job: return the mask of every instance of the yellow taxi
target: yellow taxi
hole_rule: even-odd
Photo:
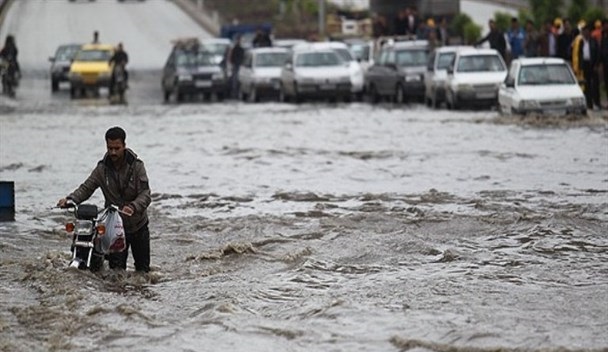
[[[71,84],[70,93],[71,97],[75,97],[78,92],[83,96],[85,95],[87,90],[94,90],[97,95],[100,87],[108,87],[110,82],[111,72],[111,68],[109,61],[114,52],[114,46],[107,44],[84,44],[75,56],[71,65],[68,77]]]

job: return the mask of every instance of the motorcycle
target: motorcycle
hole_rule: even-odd
[[[68,234],[72,236],[71,250],[72,256],[69,267],[85,270],[87,269],[93,272],[98,271],[102,268],[104,259],[107,254],[119,252],[126,248],[126,241],[119,214],[121,212],[117,206],[111,205],[106,208],[99,211],[96,205],[90,204],[76,204],[71,201],[67,201],[65,208],[72,210],[76,221],[66,223],[65,229]],[[109,221],[111,217],[113,221]]]
[[[15,95],[15,89],[17,85],[17,80],[15,70],[9,61],[3,58],[0,58],[0,78],[2,85],[2,94],[6,95],[14,99]]]
[[[113,93],[110,99],[112,103],[122,104],[126,104],[125,94],[127,87],[127,82],[125,68],[123,64],[118,64],[114,66],[113,73],[114,77],[113,86],[111,90]]]

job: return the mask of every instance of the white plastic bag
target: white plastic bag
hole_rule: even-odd
[[[117,210],[111,209],[107,211],[105,219],[103,222],[105,226],[105,233],[99,237],[98,246],[97,250],[104,254],[115,253],[123,251],[126,247],[126,240],[122,219]]]

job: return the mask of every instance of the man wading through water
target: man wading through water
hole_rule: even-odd
[[[97,188],[101,188],[105,199],[105,206],[117,205],[125,215],[121,214],[126,237],[127,245],[124,251],[107,255],[110,268],[126,269],[129,247],[131,247],[136,271],[145,272],[150,271],[150,248],[147,209],[151,201],[151,193],[144,164],[131,149],[125,148],[126,133],[121,127],[112,127],[106,132],[105,136],[107,151],[103,159],[99,162],[88,178],[73,192],[65,198],[60,199],[57,205],[64,208],[68,199],[78,204],[90,198]]]

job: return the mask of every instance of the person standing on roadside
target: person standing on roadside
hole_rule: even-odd
[[[601,62],[603,73],[604,87],[606,91],[607,99],[608,99],[608,17],[602,21],[602,29],[600,50]],[[608,109],[608,100],[605,106],[606,109]]]
[[[525,33],[520,26],[517,18],[513,17],[511,20],[511,28],[507,35],[509,43],[511,50],[511,60],[517,59],[524,54],[524,41],[526,36]]]
[[[573,43],[574,37],[572,30],[571,24],[569,19],[562,20],[563,28],[562,32],[558,35],[557,40],[557,56],[572,64],[572,52],[571,48]]]
[[[150,268],[150,250],[147,208],[151,202],[151,193],[144,164],[131,149],[126,148],[126,133],[121,127],[113,127],[107,130],[105,137],[107,151],[102,159],[93,170],[89,177],[74,191],[66,197],[59,200],[57,205],[64,208],[69,200],[79,204],[91,197],[97,188],[101,188],[105,201],[105,206],[116,205],[121,209],[121,215],[126,236],[127,246],[124,251],[107,255],[110,268],[126,270],[129,246],[134,259],[135,270],[141,272],[148,272]]]
[[[244,50],[241,44],[241,36],[237,35],[235,39],[235,43],[228,55],[228,61],[231,66],[230,91],[231,97],[235,99],[238,97],[238,79],[239,71],[244,59]]]
[[[91,44],[97,44],[101,43],[99,41],[99,33],[97,30],[93,32],[93,40]]]
[[[573,52],[573,55],[577,55],[577,60],[572,60],[579,66],[575,68],[575,72],[582,72],[584,78],[585,84],[584,92],[586,99],[588,109],[593,109],[594,105],[600,108],[599,95],[599,50],[597,41],[591,37],[591,25],[587,24],[582,28],[581,37],[578,45],[576,45],[576,52]]]
[[[526,25],[526,33],[524,43],[524,53],[526,57],[534,57],[538,56],[539,52],[539,47],[540,37],[534,26],[534,24],[531,20],[527,20]]]
[[[490,32],[483,38],[478,41],[475,45],[477,46],[482,44],[486,41],[488,41],[491,48],[497,50],[506,62],[506,42],[504,33],[499,30],[496,25],[495,21],[491,19],[488,23],[489,24]]]

